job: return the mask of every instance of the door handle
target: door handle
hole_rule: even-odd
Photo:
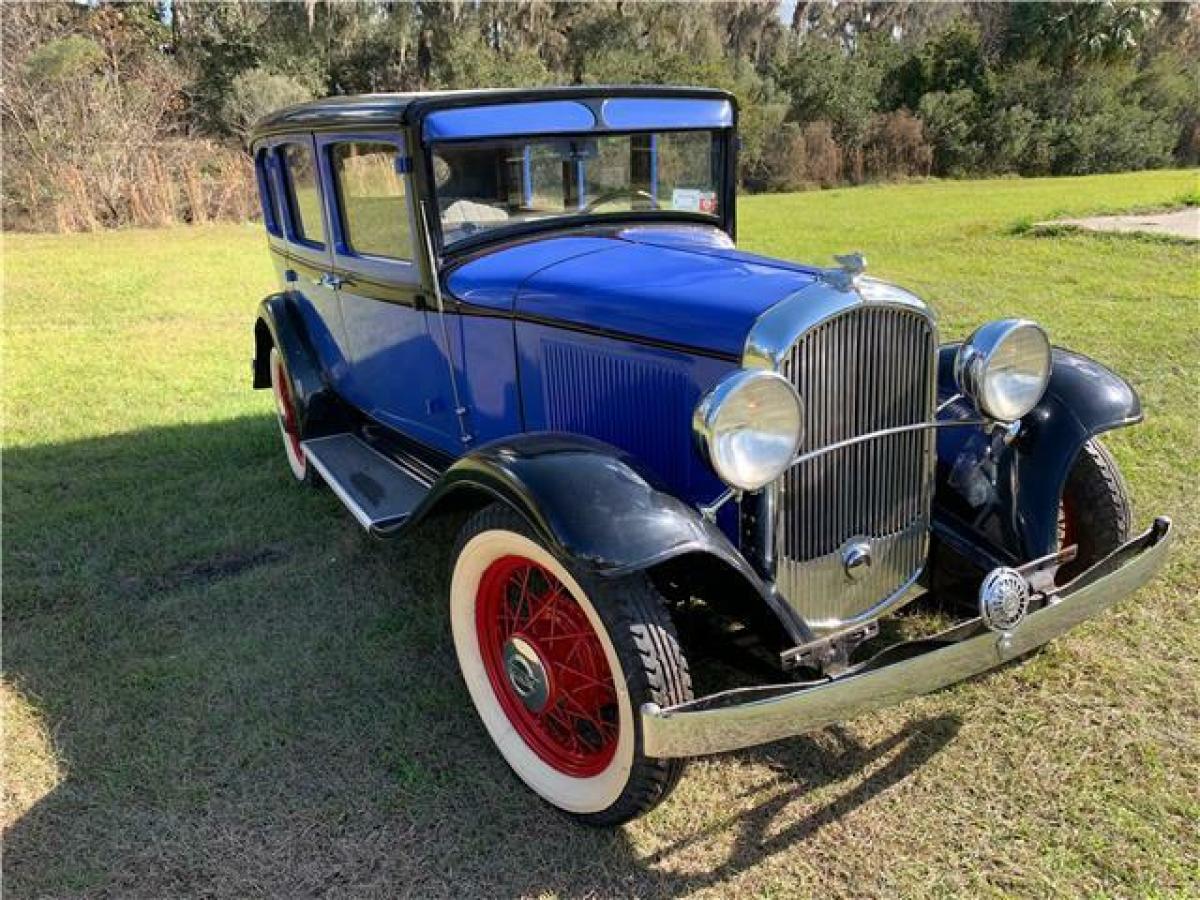
[[[336,289],[340,287],[344,284],[344,279],[332,273],[324,272],[318,279],[310,279],[315,286]]]

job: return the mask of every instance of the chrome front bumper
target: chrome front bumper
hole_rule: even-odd
[[[667,708],[648,703],[641,708],[644,752],[652,758],[686,757],[729,751],[804,733],[944,687],[986,671],[1037,648],[1128,595],[1153,577],[1163,565],[1172,536],[1170,519],[1158,518],[1152,526],[1050,596],[1046,605],[1026,617],[1011,633],[988,631],[977,618],[926,639],[896,644],[841,677],[814,682],[733,689]]]

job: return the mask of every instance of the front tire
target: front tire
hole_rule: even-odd
[[[1132,510],[1127,487],[1116,462],[1106,448],[1097,439],[1087,441],[1079,453],[1065,483],[1059,511],[1059,547],[1078,546],[1076,559],[1059,570],[1057,582],[1063,585],[1115,550],[1130,538]]]
[[[462,675],[484,727],[517,777],[547,802],[589,826],[619,825],[653,808],[670,793],[683,771],[683,760],[649,758],[643,753],[639,710],[646,701],[669,706],[692,698],[690,674],[663,600],[644,573],[610,581],[570,571],[535,538],[521,516],[498,503],[479,512],[464,525],[455,548],[450,600],[453,637]]]

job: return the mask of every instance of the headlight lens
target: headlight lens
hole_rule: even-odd
[[[955,361],[955,376],[960,390],[974,401],[983,413],[996,420],[1010,422],[1021,418],[1039,402],[1048,384],[1051,368],[1051,348],[1045,331],[1035,323],[1025,320],[1000,320],[983,325],[960,346]]]
[[[794,459],[801,440],[802,422],[802,403],[793,386],[781,375],[770,371],[739,370],[725,378],[709,391],[695,409],[694,427],[705,455],[721,479],[734,488],[750,491],[757,490],[779,477]]]

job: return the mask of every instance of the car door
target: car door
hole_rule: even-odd
[[[319,174],[313,137],[307,134],[291,134],[276,139],[268,145],[269,178],[280,201],[280,215],[283,240],[278,248],[283,279],[298,299],[298,307],[319,362],[336,389],[342,391],[350,374],[349,347],[334,276],[327,214],[322,200]]]
[[[327,212],[332,228],[333,265],[354,368],[345,398],[373,418],[429,446],[457,456],[463,444],[445,338],[453,329],[441,321],[422,289],[413,207],[402,136],[394,133],[341,134],[317,135],[317,148],[328,196]]]

